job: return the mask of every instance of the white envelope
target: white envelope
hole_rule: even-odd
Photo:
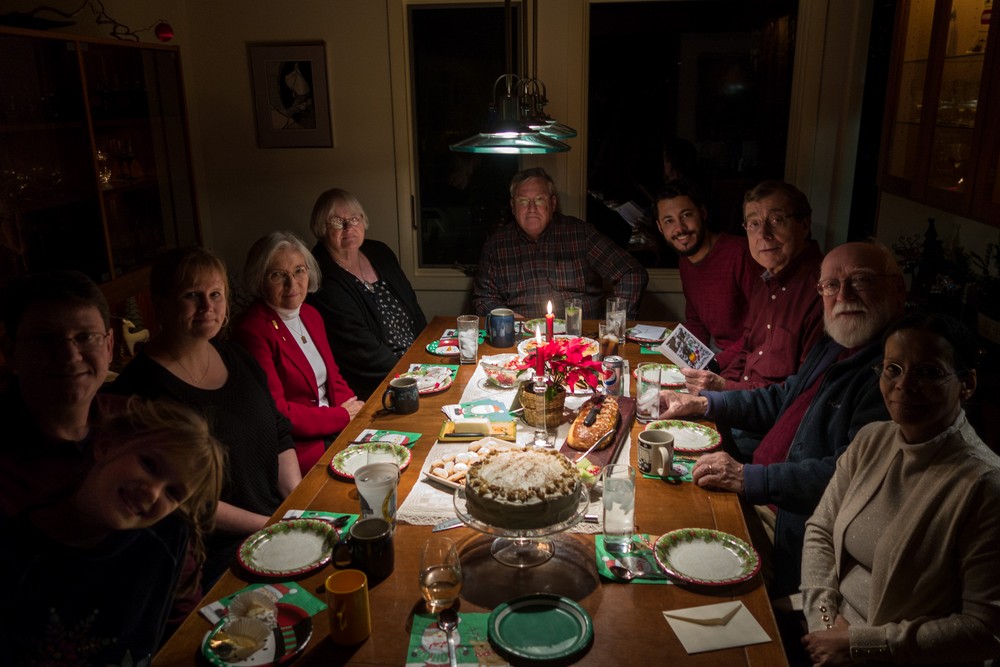
[[[768,642],[772,640],[740,600],[722,603],[662,612],[665,618],[686,650],[690,654],[720,649]]]

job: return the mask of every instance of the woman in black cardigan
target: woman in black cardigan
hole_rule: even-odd
[[[312,211],[311,229],[319,240],[312,251],[321,269],[322,278],[319,290],[308,297],[308,302],[319,310],[324,320],[330,345],[345,380],[364,400],[372,393],[426,325],[426,319],[417,302],[416,296],[391,249],[381,242],[364,239],[369,220],[357,198],[342,189],[334,188],[320,195]]]

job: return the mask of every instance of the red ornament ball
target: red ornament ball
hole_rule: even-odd
[[[168,42],[173,38],[174,34],[173,28],[169,23],[161,22],[155,26],[154,31],[155,36],[162,42]]]

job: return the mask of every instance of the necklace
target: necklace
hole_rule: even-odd
[[[359,252],[357,263],[357,271],[353,270],[345,264],[335,257],[334,256],[334,261],[346,271],[356,278],[369,292],[373,293],[375,292],[374,281],[370,282],[364,278],[364,273],[361,262],[361,256]]]
[[[207,376],[212,366],[213,360],[213,356],[209,356],[208,362],[204,371],[199,378],[196,378],[189,368],[182,362],[180,357],[172,354],[171,355],[174,360],[185,372],[192,381],[193,385],[200,386],[202,382]]]
[[[301,330],[297,327],[293,327],[293,322],[297,321],[301,324],[301,320],[298,316],[296,318],[289,320],[284,321],[286,325],[292,331],[300,337],[302,343],[304,344],[308,343],[308,339],[304,331],[304,325]]]

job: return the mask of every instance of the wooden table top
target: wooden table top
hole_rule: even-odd
[[[691,665],[787,665],[766,591],[759,574],[741,585],[716,590],[670,585],[623,584],[600,579],[596,569],[593,535],[566,533],[555,536],[556,555],[546,564],[526,569],[509,568],[493,560],[488,550],[493,538],[465,526],[442,533],[459,544],[465,578],[459,612],[488,612],[504,601],[526,593],[551,592],[576,600],[593,618],[594,638],[591,647],[575,661],[579,664],[663,664],[674,658]],[[357,647],[339,647],[328,638],[328,617],[325,611],[314,616],[314,635],[296,665],[401,665],[406,663],[412,613],[424,611],[418,583],[420,547],[431,534],[431,527],[399,524],[395,534],[395,569],[392,575],[370,589],[373,635]],[[441,406],[458,402],[476,366],[461,365],[454,386],[439,394],[421,396],[419,412],[406,416],[380,414],[383,384],[271,519],[275,520],[291,508],[358,513],[359,501],[354,484],[332,478],[326,470],[331,458],[367,427],[423,433],[412,449],[413,459],[400,478],[398,496],[400,505],[419,478],[419,472],[444,418]],[[675,485],[637,475],[636,514],[637,531],[656,535],[684,527],[714,528],[750,541],[737,494],[707,491],[688,483]],[[741,600],[773,640],[769,643],[688,655],[660,612],[737,599]],[[154,658],[155,665],[207,664],[200,654],[200,643],[211,625],[195,611]],[[424,348],[446,328],[455,328],[455,318],[436,316],[397,365],[390,378],[413,363],[457,363],[457,359],[432,355]],[[215,601],[257,580],[236,565],[208,592],[202,604]],[[297,580],[307,590],[324,599],[324,581],[334,568],[327,566]],[[631,342],[622,349],[631,366],[657,357],[641,356],[638,346]],[[508,352],[485,345],[480,346],[480,355]],[[596,322],[584,321],[584,333],[597,330]],[[636,466],[635,446],[631,448],[631,465]],[[633,440],[642,425],[633,426]]]

